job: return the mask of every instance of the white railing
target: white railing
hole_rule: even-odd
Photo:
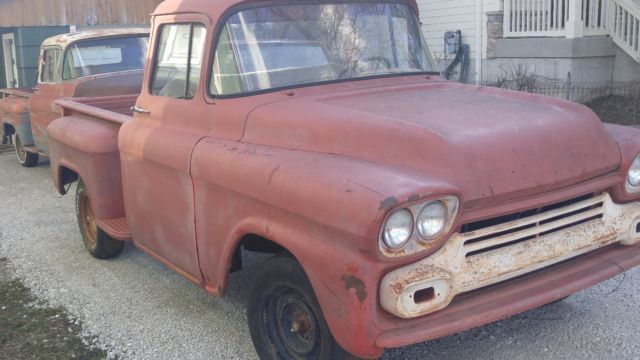
[[[609,22],[610,0],[583,0],[582,5],[582,14],[581,18],[584,28],[584,35],[589,36],[594,36],[609,35],[609,29],[608,24]]]
[[[615,43],[637,61],[640,61],[640,4],[630,0],[612,0],[610,21],[611,26],[610,33]]]
[[[505,29],[504,33],[506,37],[556,36],[565,36],[565,26],[568,19],[568,0],[505,0],[505,9],[504,13]]]
[[[609,30],[607,25],[609,20],[609,0],[504,0],[505,12],[505,26],[504,31],[505,37],[567,37],[572,38],[585,36],[607,35]]]

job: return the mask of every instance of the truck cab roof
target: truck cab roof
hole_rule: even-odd
[[[52,46],[58,46],[65,48],[70,45],[79,41],[92,39],[113,37],[126,36],[130,35],[133,36],[139,36],[148,35],[150,31],[144,28],[121,28],[119,29],[105,29],[85,31],[56,35],[45,40],[42,45],[43,47]]]
[[[237,5],[262,4],[274,3],[274,0],[164,0],[156,9],[152,15],[155,16],[168,15],[182,13],[198,13],[207,14],[213,20],[215,20],[222,16],[225,11]],[[418,6],[416,0],[400,0],[400,1],[409,4],[418,14]],[[382,0],[375,0],[374,2],[379,2]],[[301,1],[292,1],[296,3]]]

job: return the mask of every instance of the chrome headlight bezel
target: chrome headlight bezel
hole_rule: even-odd
[[[446,196],[438,198],[412,203],[397,208],[389,212],[380,229],[379,242],[380,251],[386,256],[391,257],[405,256],[421,252],[427,250],[440,241],[444,237],[449,235],[458,215],[460,201],[457,196]],[[405,211],[411,214],[413,218],[413,230],[410,237],[402,247],[395,248],[388,246],[384,239],[385,229],[390,218],[401,211]],[[430,207],[435,205],[441,205],[446,209],[444,217],[442,229],[432,234],[427,235],[420,230],[420,215]]]
[[[627,173],[625,180],[625,189],[627,193],[632,194],[636,194],[640,193],[640,182],[637,180],[640,179],[640,155],[637,155],[632,162]]]

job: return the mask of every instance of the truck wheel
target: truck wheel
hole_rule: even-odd
[[[13,141],[16,154],[19,162],[23,167],[30,168],[37,166],[39,158],[39,155],[35,153],[31,153],[25,150],[23,145],[18,134],[13,134]]]
[[[355,359],[339,346],[333,337],[325,321],[313,290],[302,267],[291,257],[277,256],[268,260],[262,267],[253,281],[249,294],[249,301],[247,307],[248,324],[253,342],[258,355],[262,360],[291,359],[324,359],[328,360],[347,359]]]
[[[90,200],[82,180],[79,180],[76,191],[76,211],[80,232],[85,246],[91,255],[99,259],[108,259],[118,256],[124,249],[124,242],[114,239],[98,227],[95,221]]]

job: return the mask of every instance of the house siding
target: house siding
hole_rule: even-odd
[[[52,36],[69,32],[69,26],[58,26],[56,27],[24,27],[15,29],[16,47],[16,52],[18,72],[18,76],[20,81],[20,85],[24,87],[31,87],[35,85],[38,71],[38,62],[41,44],[46,39]]]
[[[470,56],[472,60],[471,66],[472,73],[474,65],[473,61],[476,57],[476,0],[418,0],[423,31],[434,58],[438,63],[442,71],[446,65],[444,61],[444,33],[448,31],[461,30],[463,37],[463,43],[470,45]],[[486,57],[487,31],[487,12],[497,11],[502,9],[502,0],[482,0],[482,45],[483,51],[481,55],[484,60]],[[447,59],[451,60],[452,56],[450,54]]]
[[[0,27],[7,27],[45,26],[88,25],[136,25],[149,24],[151,14],[162,0],[63,0],[1,0],[0,5]]]

